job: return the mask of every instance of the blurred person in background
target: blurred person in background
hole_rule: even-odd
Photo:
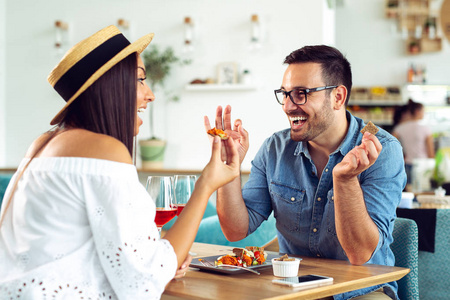
[[[422,123],[424,116],[424,107],[422,103],[415,102],[411,99],[409,99],[407,104],[400,108],[401,115],[396,121],[396,117],[394,114],[394,123],[393,134],[400,142],[403,148],[405,163],[405,167],[407,175],[407,184],[411,184],[412,168],[414,159],[421,158],[435,158],[435,153],[434,144],[431,129]]]

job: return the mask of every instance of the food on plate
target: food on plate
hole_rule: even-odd
[[[244,248],[234,248],[232,254],[225,255],[218,258],[215,262],[215,266],[226,265],[231,265],[243,267],[248,267],[258,265],[260,265],[264,263],[267,257],[267,253],[265,253],[263,247],[248,247]]]
[[[209,130],[208,129],[207,133],[214,136],[219,136],[222,140],[226,140],[228,139],[228,135],[222,130],[220,129],[214,128]]]
[[[366,125],[360,132],[363,134],[367,131],[372,134],[375,135],[379,130],[370,120]]]
[[[285,254],[284,255],[278,258],[273,259],[276,261],[295,261],[295,258],[291,258],[287,256],[289,255]]]

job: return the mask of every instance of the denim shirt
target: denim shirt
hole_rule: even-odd
[[[361,143],[362,137],[360,131],[365,125],[363,121],[347,112],[347,118],[349,125],[348,131],[340,146],[331,154],[320,179],[305,142],[295,142],[290,137],[290,128],[274,134],[265,141],[252,162],[251,174],[242,191],[249,215],[249,235],[273,212],[276,223],[280,252],[315,257],[348,260],[336,234],[332,171],[335,165],[339,163],[348,152]],[[402,191],[406,183],[406,177],[402,149],[398,140],[381,128],[376,135],[383,147],[379,157],[373,165],[358,176],[368,213],[378,228],[379,234],[379,243],[367,264],[375,264],[393,266],[395,259],[390,247],[393,240],[392,234],[397,207],[401,199]],[[396,298],[397,288],[396,281],[334,296],[334,299],[347,299],[366,294],[383,287],[392,298]]]

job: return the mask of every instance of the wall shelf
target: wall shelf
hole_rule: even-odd
[[[431,0],[385,0],[385,13],[387,18],[393,19],[397,20],[399,30],[402,34],[404,39],[406,39],[406,53],[412,55],[429,52],[437,52],[442,50],[442,39],[438,37],[436,32],[437,28],[438,18],[432,9]]]
[[[406,103],[402,101],[382,100],[350,100],[348,104],[350,106],[358,105],[361,106],[394,106],[403,105]]]
[[[230,85],[224,84],[188,84],[184,87],[186,91],[210,92],[214,92],[221,91],[219,92],[236,91],[250,91],[255,90],[258,88],[254,85],[236,84],[228,84]]]

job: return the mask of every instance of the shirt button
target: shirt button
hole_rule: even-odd
[[[328,168],[324,170],[326,171],[324,172],[328,172]]]
[[[295,201],[295,197],[291,197],[291,201]]]
[[[334,200],[334,196],[332,196],[331,199]]]
[[[320,254],[316,254],[317,257],[320,257]]]
[[[314,227],[313,232],[317,232],[317,228],[315,228]]]
[[[321,201],[321,197],[319,197],[318,196],[317,201]]]

